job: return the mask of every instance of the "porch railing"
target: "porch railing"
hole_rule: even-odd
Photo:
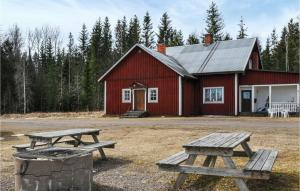
[[[299,112],[299,104],[295,103],[281,102],[272,102],[271,105],[271,109],[274,109],[276,111],[288,110],[290,112]]]

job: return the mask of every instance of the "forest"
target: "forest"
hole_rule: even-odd
[[[239,27],[238,35],[234,37],[224,30],[225,24],[221,12],[213,1],[206,12],[206,26],[203,26],[205,32],[201,34],[189,34],[188,38],[184,39],[182,30],[173,26],[172,21],[167,12],[163,13],[158,28],[153,26],[150,14],[147,11],[141,20],[135,15],[129,19],[124,16],[118,20],[116,26],[112,26],[108,17],[98,19],[90,32],[84,23],[81,27],[81,31],[78,39],[74,39],[73,35],[70,31],[65,47],[59,28],[48,26],[33,29],[24,34],[18,26],[13,24],[8,31],[0,35],[1,41],[1,114],[8,113],[46,112],[63,111],[100,111],[103,107],[103,84],[97,82],[99,77],[136,43],[140,43],[151,48],[155,48],[157,42],[161,42],[168,46],[177,46],[187,44],[196,44],[203,43],[203,37],[206,32],[212,34],[215,41],[237,39],[252,37],[247,34],[247,26],[242,16],[237,23]],[[299,22],[292,19],[279,32],[274,29],[267,39],[264,47],[260,46],[263,68],[269,70],[299,72]]]

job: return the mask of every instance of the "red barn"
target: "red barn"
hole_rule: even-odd
[[[292,112],[298,112],[299,106],[299,73],[276,72],[263,70],[261,62],[256,38],[212,42],[210,34],[205,36],[205,45],[198,44],[173,47],[166,47],[159,43],[157,51],[138,44],[134,46],[98,80],[104,83],[104,109],[106,114],[113,115],[119,115],[133,111],[139,111],[138,113],[147,113],[151,115],[171,115],[175,116],[199,114],[222,115],[238,115],[239,113],[262,112],[266,112],[268,108],[284,108]]]

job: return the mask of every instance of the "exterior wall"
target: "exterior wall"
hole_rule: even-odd
[[[248,70],[244,73],[246,74],[241,74],[239,77],[239,85],[253,85],[272,84],[284,84],[295,83],[299,83],[299,73],[291,73],[279,72],[265,71],[259,70],[261,71],[249,70]]]
[[[200,100],[201,100],[200,105],[201,114],[206,115],[234,115],[235,110],[234,89],[234,74],[218,74],[220,75],[216,75],[202,76],[200,78],[200,89],[201,93]],[[209,104],[203,103],[203,88],[205,87],[224,87],[224,103]]]
[[[178,115],[178,74],[173,71],[163,64],[142,50],[138,48],[136,48],[116,67],[105,77],[107,89],[106,106],[106,110],[107,114],[115,114],[117,115],[122,114],[131,109],[132,109],[132,103],[122,103],[122,89],[127,88],[135,82],[143,83],[148,88],[154,87],[158,88],[158,103],[147,103],[146,108],[150,115]]]

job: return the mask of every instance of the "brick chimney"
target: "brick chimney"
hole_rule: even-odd
[[[205,34],[204,38],[204,42],[205,46],[208,46],[213,43],[213,38],[212,34]]]
[[[166,47],[164,43],[158,43],[157,46],[157,52],[159,52],[163,54],[166,54]]]

